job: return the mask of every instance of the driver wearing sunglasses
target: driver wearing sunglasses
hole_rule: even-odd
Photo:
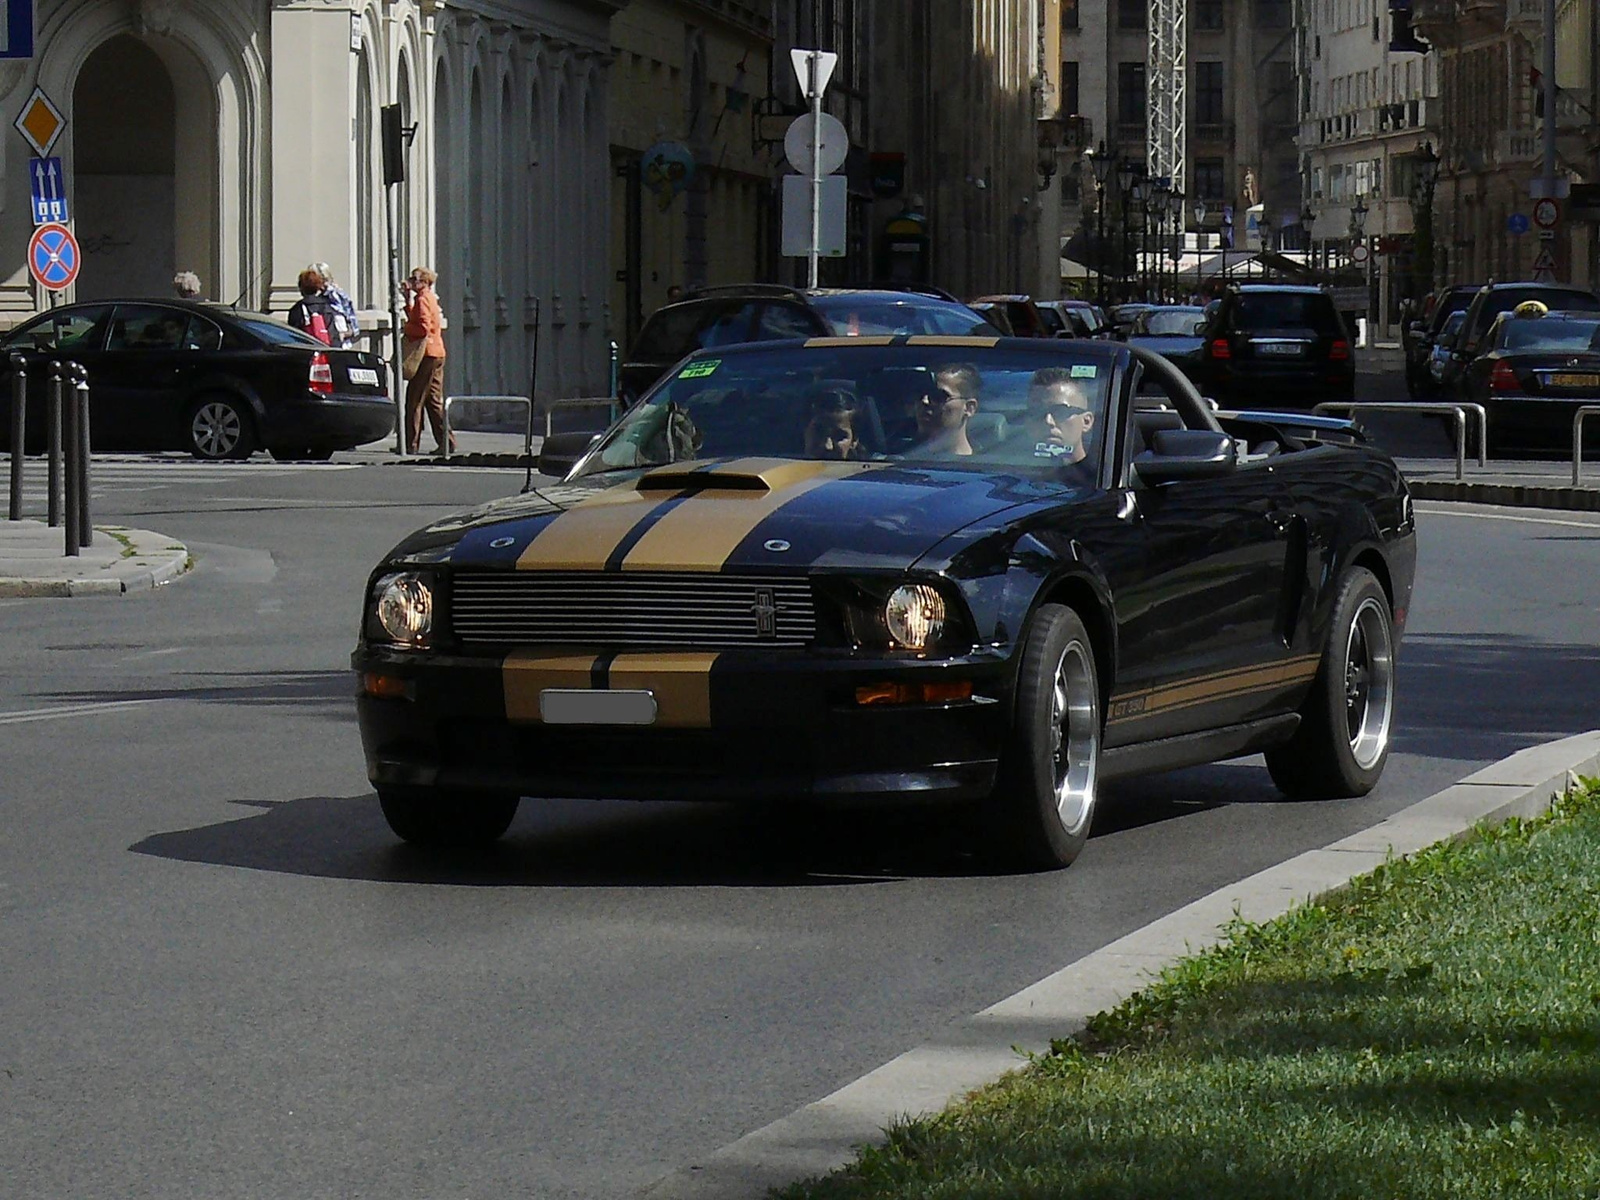
[[[1088,455],[1086,444],[1095,423],[1095,415],[1080,384],[1066,368],[1052,367],[1038,370],[1030,380],[1027,409],[1028,426],[1035,457],[1052,459],[1064,464],[1082,463]]]

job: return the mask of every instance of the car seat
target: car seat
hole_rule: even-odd
[[[1005,414],[998,412],[980,412],[971,417],[967,426],[967,436],[975,451],[980,454],[991,452],[1003,443],[1008,433],[1008,422]]]

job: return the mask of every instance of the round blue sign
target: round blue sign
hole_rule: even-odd
[[[28,247],[28,264],[33,277],[44,287],[51,290],[60,290],[69,286],[77,276],[80,263],[78,244],[68,228],[55,222],[37,228]]]
[[[1528,216],[1522,213],[1512,213],[1507,220],[1507,227],[1509,232],[1514,235],[1521,235],[1527,233],[1530,228],[1530,221]]]

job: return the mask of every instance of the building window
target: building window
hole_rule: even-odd
[[[1196,22],[1198,30],[1211,32],[1224,30],[1224,0],[1197,0],[1195,7]]]
[[[1118,0],[1118,11],[1117,24],[1120,29],[1144,29],[1146,25],[1146,0]]]
[[[1219,61],[1200,61],[1195,64],[1195,119],[1197,124],[1203,126],[1220,126],[1224,120],[1224,86],[1223,63]]]
[[[1256,24],[1258,28],[1269,29],[1279,29],[1289,27],[1290,0],[1256,0]]]
[[[1060,24],[1063,30],[1077,30],[1079,26],[1078,0],[1062,0]]]
[[[1146,119],[1146,65],[1142,62],[1123,62],[1118,67],[1118,119],[1121,124],[1144,126]]]
[[[1075,61],[1062,62],[1062,78],[1060,112],[1069,115],[1076,115],[1080,112],[1079,75],[1079,63]]]
[[[1223,202],[1226,198],[1224,192],[1225,167],[1223,159],[1200,159],[1194,163],[1192,185],[1196,198],[1209,202]]]

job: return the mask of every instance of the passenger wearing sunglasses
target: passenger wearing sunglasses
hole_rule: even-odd
[[[916,454],[970,456],[975,452],[967,434],[967,425],[978,410],[981,378],[976,368],[969,364],[949,364],[935,372],[932,387],[915,402],[914,411],[917,430]]]
[[[1033,455],[1037,458],[1049,458],[1063,464],[1083,463],[1088,457],[1087,443],[1095,423],[1095,415],[1081,386],[1066,368],[1052,367],[1038,370],[1030,380],[1027,411],[1028,434],[1033,444]]]

